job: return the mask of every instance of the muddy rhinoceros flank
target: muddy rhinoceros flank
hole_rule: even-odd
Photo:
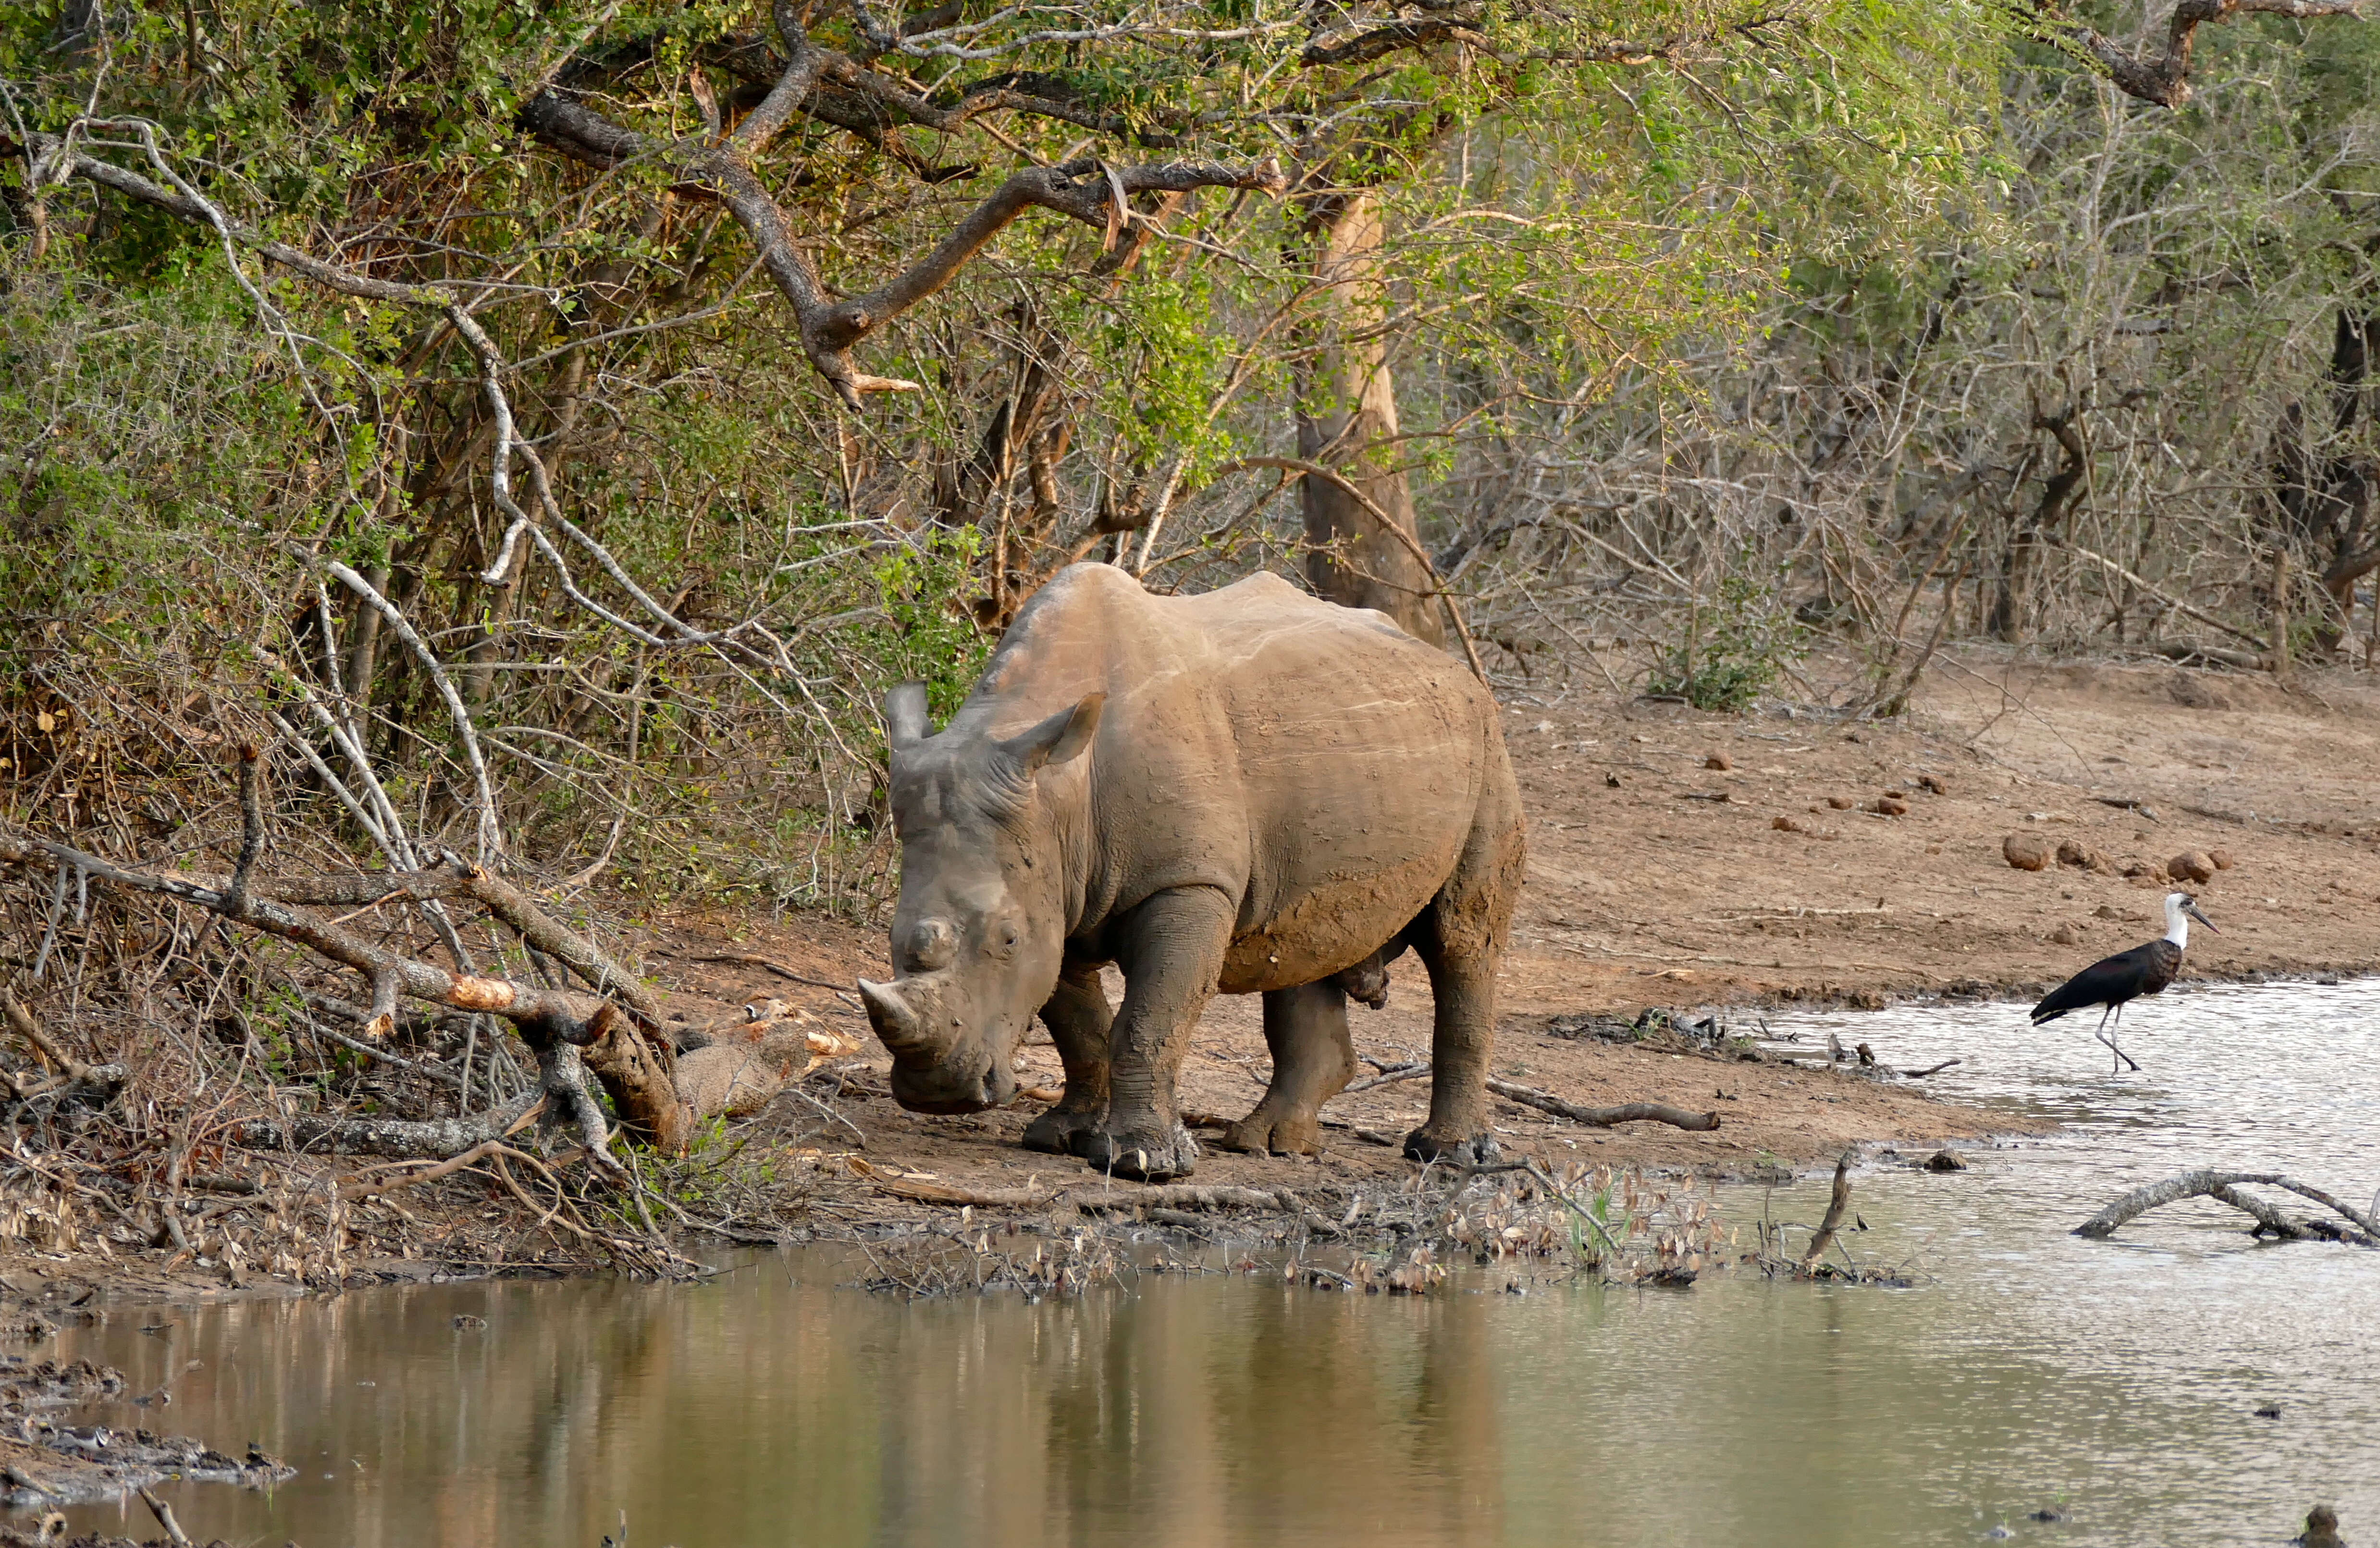
[[[965,1113],[1009,1101],[1014,1044],[1036,1013],[1048,1024],[1067,1072],[1063,1099],[1031,1124],[1024,1143],[1149,1180],[1188,1174],[1198,1150],[1178,1118],[1174,1084],[1191,1031],[1210,994],[1260,993],[1275,1072],[1264,1100],[1223,1139],[1230,1148],[1310,1152],[1318,1145],[1319,1106],[1354,1075],[1346,993],[1376,998],[1384,964],[1410,946],[1429,970],[1436,1005],[1431,1114],[1404,1143],[1415,1158],[1493,1154],[1485,1095],[1497,971],[1524,866],[1523,816],[1492,699],[1459,664],[1376,614],[1318,602],[1268,574],[1200,596],[1154,597],[1118,567],[1078,564],[1061,572],[1026,605],[949,725],[932,735],[920,686],[894,689],[886,706],[902,887],[890,937],[895,981],[860,985],[875,1030],[893,1056],[892,1092],[913,1110]],[[1126,981],[1122,1007],[1108,1006],[1099,971],[1113,962]]]

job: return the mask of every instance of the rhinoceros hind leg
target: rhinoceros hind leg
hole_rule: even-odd
[[[1485,1085],[1494,1037],[1496,980],[1524,867],[1524,845],[1516,792],[1500,755],[1500,778],[1492,780],[1455,872],[1408,932],[1431,978],[1434,1004],[1431,1109],[1427,1123],[1405,1139],[1404,1152],[1415,1159],[1486,1162],[1496,1154]]]
[[[1347,992],[1342,976],[1263,994],[1263,1025],[1274,1068],[1267,1093],[1254,1112],[1227,1129],[1220,1143],[1230,1151],[1311,1155],[1320,1149],[1319,1106],[1349,1083],[1356,1070],[1347,1017]]]
[[[1070,1154],[1075,1135],[1096,1127],[1108,1106],[1111,1012],[1100,982],[1099,965],[1067,962],[1055,989],[1039,1012],[1064,1065],[1066,1082],[1062,1100],[1035,1117],[1020,1140],[1025,1149],[1057,1154]]]
[[[1195,1165],[1199,1149],[1179,1120],[1175,1085],[1191,1032],[1219,981],[1236,905],[1216,887],[1192,886],[1158,893],[1134,908],[1116,943],[1127,989],[1110,1032],[1107,1110],[1097,1126],[1070,1136],[1070,1149],[1103,1173],[1151,1181],[1187,1176]]]

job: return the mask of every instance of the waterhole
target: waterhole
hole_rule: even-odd
[[[1144,1275],[1126,1289],[1035,1304],[1009,1295],[908,1303],[846,1288],[851,1263],[824,1250],[761,1255],[701,1286],[480,1283],[384,1289],[319,1300],[230,1304],[64,1332],[61,1351],[122,1366],[135,1393],[171,1383],[172,1408],[94,1414],[282,1455],[302,1472],[273,1495],[192,1485],[166,1491],[194,1537],[321,1548],[465,1544],[748,1548],[759,1544],[2281,1544],[2316,1500],[2337,1505],[2348,1540],[2380,1542],[2380,1250],[2251,1241],[2240,1216],[2204,1201],[2166,1209],[2098,1243],[2068,1233],[2124,1188],[2198,1165],[2285,1171],[2361,1204],[2380,1186],[2380,982],[2176,990],[2131,1012],[2125,1042],[2146,1071],[2114,1079],[2085,1019],[2034,1030],[2007,1004],[1770,1018],[1772,1031],[1822,1049],[1828,1029],[1904,1068],[1963,1059],[1932,1081],[1948,1096],[2060,1118],[2053,1136],[1971,1152],[1972,1171],[1937,1176],[1876,1160],[1857,1176],[1855,1259],[1908,1273],[1906,1290],[1769,1282],[1750,1272],[1713,1273],[1684,1291],[1540,1285],[1524,1297],[1496,1293],[1503,1275],[1458,1278],[1424,1299],[1292,1289],[1274,1275]],[[1730,1219],[1815,1220],[1827,1183],[1722,1189]],[[71,1512],[75,1527],[154,1534],[139,1504]]]

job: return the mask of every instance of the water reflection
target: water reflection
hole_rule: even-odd
[[[2192,1164],[2284,1169],[2361,1200],[2380,1181],[2368,1141],[2380,1109],[2380,987],[2350,984],[2170,993],[2134,1034],[2148,1076],[2106,1079],[2090,1040],[2029,1028],[2011,1006],[1902,1010],[1856,1018],[1857,1037],[1898,1065],[1969,1059],[1947,1077],[1958,1095],[2058,1112],[2073,1127],[1952,1176],[1881,1170],[1862,1177],[1855,1253],[1923,1270],[1911,1291],[1782,1285],[1718,1275],[1685,1292],[1563,1288],[1511,1298],[1479,1283],[1417,1301],[1289,1289],[1272,1279],[1145,1277],[1132,1292],[1031,1305],[1011,1297],[908,1305],[834,1287],[853,1271],[820,1253],[760,1260],[707,1286],[446,1286],[180,1312],[166,1339],[140,1335],[137,1318],[67,1335],[70,1351],[124,1365],[137,1392],[173,1380],[172,1408],[107,1416],[273,1449],[304,1471],[274,1497],[184,1489],[176,1506],[201,1536],[326,1545],[596,1543],[623,1519],[635,1544],[1449,1543],[1969,1544],[2002,1526],[2021,1540],[2082,1543],[2279,1543],[2317,1497],[2339,1504],[2348,1539],[2380,1536],[2380,1255],[2314,1244],[2255,1247],[2212,1204],[2160,1213],[2105,1244],[2065,1234],[2116,1189]],[[1728,1197],[1733,1216],[1815,1217],[1824,1184]],[[78,1512],[77,1525],[148,1526],[112,1509]],[[1803,1018],[1810,1037],[1855,1018]]]

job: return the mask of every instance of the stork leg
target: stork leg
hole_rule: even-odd
[[[2121,1003],[2104,1008],[2099,1029],[2095,1031],[2095,1036],[2111,1049],[2116,1062],[2111,1067],[2111,1074],[2120,1074],[2127,1065],[2137,1073],[2141,1067],[2120,1049],[2115,1038],[2106,1030],[2111,1013],[2119,1031]]]

